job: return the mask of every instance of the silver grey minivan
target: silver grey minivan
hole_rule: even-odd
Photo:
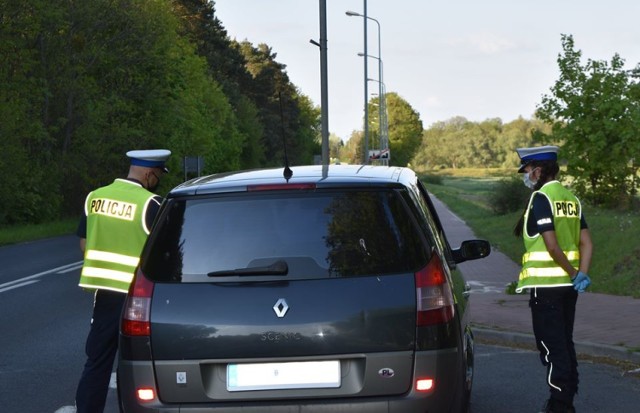
[[[467,240],[454,250],[450,247],[426,189],[412,170],[397,167],[333,165],[294,167],[292,177],[277,169],[236,172],[198,178],[174,188],[165,200],[146,245],[122,315],[118,375],[119,402],[122,412],[260,412],[468,412],[473,376],[473,337],[469,324],[469,290],[455,264],[490,254],[488,241]]]

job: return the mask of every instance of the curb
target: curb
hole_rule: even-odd
[[[593,357],[609,358],[618,361],[627,362],[640,365],[640,353],[621,346],[616,346],[585,342],[575,342],[575,346],[576,352],[580,355],[585,355]],[[533,334],[529,334],[498,330],[485,328],[476,326],[472,326],[472,330],[477,341],[482,342],[482,341],[502,344],[508,346],[525,346],[530,347],[534,352],[536,349],[535,339]]]

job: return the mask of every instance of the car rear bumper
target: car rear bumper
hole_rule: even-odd
[[[120,360],[118,371],[118,391],[123,413],[176,413],[180,412],[197,413],[211,412],[214,408],[216,413],[256,413],[317,412],[372,413],[383,412],[387,413],[436,412],[452,411],[456,401],[462,397],[464,375],[457,348],[451,349],[428,351],[415,353],[415,363],[413,367],[413,377],[417,379],[422,378],[434,379],[434,388],[426,391],[418,391],[414,382],[410,391],[397,396],[365,397],[360,396],[319,398],[310,396],[297,398],[277,398],[269,392],[260,392],[267,397],[260,399],[231,401],[227,400],[216,401],[212,400],[206,403],[162,403],[162,394],[150,401],[142,402],[136,399],[136,389],[144,387],[157,390],[153,365],[152,361],[136,361]],[[204,389],[193,389],[200,392]],[[192,383],[197,387],[200,383]]]

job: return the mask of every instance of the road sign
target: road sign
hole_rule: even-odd
[[[201,175],[204,164],[204,160],[202,156],[185,156],[183,159],[183,163],[184,179],[185,181],[189,179],[189,177],[195,175],[197,178]]]
[[[390,157],[390,152],[389,148],[384,148],[386,149],[378,150],[369,150],[369,159],[372,160],[388,160]]]

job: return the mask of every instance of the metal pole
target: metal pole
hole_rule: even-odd
[[[368,144],[368,76],[368,64],[366,56],[363,60],[364,60],[364,160],[363,164],[367,165],[369,163]],[[368,55],[367,44],[367,0],[363,0],[363,5],[364,11],[363,18],[364,26],[364,54]]]
[[[322,148],[322,162],[323,166],[328,166],[329,162],[329,149],[328,104],[328,89],[327,60],[328,56],[327,49],[327,30],[326,7],[326,0],[320,0],[320,41],[321,75],[321,126]]]
[[[378,76],[380,81],[379,84],[379,95],[378,93],[379,101],[379,143],[380,147],[379,148],[381,151],[385,149],[384,145],[383,130],[383,98],[384,100],[383,91],[382,64],[381,47],[381,31],[380,24],[377,20],[372,18],[376,23],[378,27]]]

